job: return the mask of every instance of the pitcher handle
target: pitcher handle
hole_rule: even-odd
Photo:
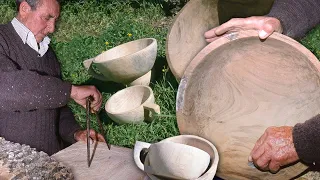
[[[107,81],[105,77],[101,74],[99,74],[96,72],[95,71],[92,66],[92,62],[94,61],[94,58],[90,58],[92,59],[88,59],[84,61],[83,62],[84,67],[87,69],[89,74],[95,78],[102,81]]]
[[[142,169],[140,170],[144,171],[144,165],[141,161],[140,159],[140,155],[141,151],[145,148],[148,148],[152,145],[149,143],[138,141],[136,141],[134,148],[134,160],[139,169]]]

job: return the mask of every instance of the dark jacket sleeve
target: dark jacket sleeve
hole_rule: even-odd
[[[70,98],[71,88],[71,83],[62,81],[60,78],[51,76],[41,75],[38,72],[29,70],[21,70],[10,57],[7,56],[4,49],[3,44],[0,44],[0,110],[7,112],[18,111],[27,111],[42,108],[46,109],[57,108],[65,106]],[[0,40],[1,42],[1,35]]]
[[[295,39],[299,39],[305,36],[306,33],[317,25],[320,21],[320,0],[275,0],[272,8],[267,16],[274,17],[280,20],[283,28],[283,34],[284,34]]]
[[[303,123],[299,123],[294,126],[293,133],[293,139],[294,145],[298,155],[301,160],[307,163],[316,163],[316,164],[320,163],[320,115],[318,115]]]
[[[74,134],[77,130],[81,129],[80,125],[76,122],[74,115],[70,108],[67,106],[63,106],[65,107],[60,108],[60,112],[59,129],[59,133],[62,139],[69,144],[72,144],[76,142],[76,141],[74,138]]]

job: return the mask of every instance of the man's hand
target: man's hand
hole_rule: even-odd
[[[256,143],[250,155],[248,160],[254,163],[256,167],[260,169],[266,171],[268,170],[275,174],[280,168],[282,166],[295,162],[299,159],[293,143],[293,137],[292,135],[293,127],[285,126],[280,127],[269,127],[259,139]]]
[[[251,16],[253,17],[243,18],[234,18],[223,24],[206,32],[204,35],[206,39],[207,42],[211,42],[219,38],[219,36],[237,31],[246,30],[258,30],[259,32],[259,38],[261,39],[265,39],[270,36],[273,32],[277,32],[282,33],[282,27],[280,21],[277,19],[272,17],[258,16]]]
[[[102,104],[102,97],[101,93],[97,90],[95,86],[78,86],[72,85],[71,94],[71,98],[75,100],[74,101],[85,108],[86,108],[86,98],[90,96],[94,97],[93,98],[93,100],[91,104],[92,111],[99,111],[100,108]]]
[[[76,141],[82,141],[87,142],[87,130],[79,130],[74,133],[74,137]],[[100,134],[96,132],[92,129],[90,129],[90,136],[91,140],[103,142],[105,142],[104,137]]]

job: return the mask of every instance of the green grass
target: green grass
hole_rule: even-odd
[[[121,3],[114,1],[111,3],[99,3],[95,0],[87,0],[80,3],[64,3],[60,19],[57,25],[56,31],[52,37],[52,45],[62,65],[63,79],[79,85],[95,85],[103,94],[104,105],[107,100],[111,95],[119,90],[125,88],[122,85],[110,82],[102,82],[92,78],[83,66],[82,61],[96,56],[102,52],[123,43],[133,40],[148,37],[156,38],[158,42],[158,55],[155,66],[153,70],[153,78],[150,86],[154,91],[156,102],[161,108],[161,115],[155,117],[152,123],[117,125],[108,117],[102,107],[100,116],[104,123],[104,128],[107,133],[108,139],[111,144],[132,148],[136,140],[148,142],[156,142],[168,137],[174,136],[179,134],[176,121],[175,112],[175,99],[178,85],[168,68],[166,63],[165,52],[165,45],[166,37],[172,18],[166,16],[160,4],[155,3],[153,4],[148,3],[144,4],[138,8],[135,8],[125,1]],[[317,27],[308,34],[301,42],[315,54],[319,59],[320,55],[320,27]],[[14,17],[15,13],[14,1],[10,0],[0,0],[0,23],[8,22]],[[72,109],[78,122],[84,128],[86,119],[85,110],[73,101],[68,104]],[[94,120],[92,127],[98,131],[97,124]],[[91,119],[96,119],[92,115]]]
[[[177,88],[177,83],[172,75],[167,69],[165,55],[165,40],[168,30],[168,26],[163,26],[171,19],[166,17],[160,5],[154,4],[148,4],[143,7],[138,8],[134,8],[128,3],[117,3],[117,2],[106,4],[102,3],[98,4],[95,0],[88,0],[81,3],[66,3],[62,7],[61,15],[56,28],[56,32],[51,36],[52,40],[51,44],[55,51],[60,62],[61,62],[63,79],[79,85],[95,85],[103,94],[104,105],[107,100],[111,95],[119,90],[125,88],[122,85],[110,82],[103,82],[93,79],[82,65],[83,60],[94,57],[104,51],[123,43],[137,39],[149,37],[157,39],[158,45],[158,55],[155,66],[153,70],[154,75],[150,86],[154,91],[156,102],[161,108],[161,115],[155,116],[154,121],[150,123],[118,125],[111,120],[106,114],[103,106],[101,109],[100,117],[104,122],[104,126],[108,139],[111,144],[132,148],[136,140],[150,142],[156,142],[168,137],[174,136],[179,134],[175,116],[175,99]],[[0,22],[3,23],[10,21],[16,13],[12,3],[6,2],[0,6],[0,13],[5,15],[0,18]],[[85,109],[72,101],[68,104],[74,113],[77,120],[82,127],[85,127],[86,116]],[[92,114],[92,127],[98,131],[98,126]]]
[[[156,142],[168,137],[179,134],[176,122],[175,113],[175,97],[177,88],[177,84],[171,74],[171,84],[166,79],[170,74],[166,73],[165,64],[165,39],[168,28],[159,25],[166,18],[160,6],[148,4],[148,8],[133,8],[127,3],[121,4],[117,3],[109,4],[98,4],[94,1],[86,1],[85,3],[79,4],[68,5],[63,6],[60,22],[57,26],[57,31],[52,37],[53,46],[62,65],[63,78],[75,84],[89,84],[97,86],[102,93],[103,91],[104,103],[114,93],[123,88],[120,84],[100,82],[90,77],[82,65],[83,60],[96,56],[102,52],[123,43],[137,39],[148,37],[152,37],[158,40],[158,54],[156,66],[154,69],[154,74],[160,74],[153,79],[151,86],[154,90],[156,103],[160,105],[162,114],[166,117],[155,117],[153,123],[144,123],[137,125],[132,124],[118,125],[112,122],[106,114],[103,108],[100,114],[101,118],[105,123],[105,129],[107,133],[107,137],[111,144],[128,147],[133,147],[136,140],[150,142]],[[72,109],[79,123],[84,127],[86,118],[84,109],[75,103],[70,101],[69,105]],[[94,129],[98,129],[95,120],[93,124]]]
[[[301,43],[306,47],[312,52],[313,52],[315,56],[319,59],[320,59],[320,25],[319,25],[313,29],[308,33],[306,37],[301,40]]]

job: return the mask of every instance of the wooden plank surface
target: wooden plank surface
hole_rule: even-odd
[[[51,156],[58,161],[71,168],[73,173],[76,180],[100,180],[104,179],[113,180],[142,180],[145,178],[146,174],[139,169],[136,165],[133,158],[133,151],[132,149],[114,146],[112,146],[110,151],[105,143],[98,143],[92,162],[90,167],[88,169],[87,162],[87,154],[86,143],[82,142],[77,142],[69,147]],[[91,154],[93,153],[93,149],[94,143],[91,146]]]

